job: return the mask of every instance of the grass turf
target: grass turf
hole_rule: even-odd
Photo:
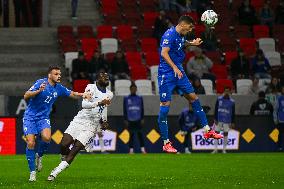
[[[132,155],[124,154],[82,154],[77,157],[69,168],[57,177],[56,181],[52,182],[46,181],[47,177],[52,169],[59,164],[59,155],[48,155],[44,156],[42,172],[37,174],[37,181],[34,183],[28,183],[29,174],[26,160],[24,155],[10,156],[0,156],[0,188],[66,188],[70,189],[75,188],[204,188],[284,188],[284,153],[245,153],[223,154],[203,154],[180,155],[163,154]]]

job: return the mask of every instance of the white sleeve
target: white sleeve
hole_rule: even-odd
[[[87,109],[95,108],[98,104],[99,102],[98,100],[94,100],[94,98],[90,99],[92,100],[83,99],[82,104],[82,108]],[[95,90],[94,92],[92,85],[90,84],[89,83],[85,89],[85,92],[89,92],[92,94],[92,98],[95,94]]]

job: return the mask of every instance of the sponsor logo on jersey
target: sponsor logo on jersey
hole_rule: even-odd
[[[163,42],[163,44],[169,44],[169,40],[168,39],[164,39]]]

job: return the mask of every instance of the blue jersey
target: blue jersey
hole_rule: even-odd
[[[277,97],[277,99],[274,112],[274,118],[276,122],[276,120],[280,123],[284,123],[284,95],[281,95]]]
[[[141,96],[135,95],[130,95],[126,97],[124,97],[124,107],[123,105],[124,112],[124,116],[125,120],[132,121],[138,121],[143,119],[144,115],[144,110],[143,99]]]
[[[197,115],[192,111],[189,110],[189,108],[185,108],[187,109],[184,109],[180,115],[178,120],[179,122],[180,127],[182,131],[188,131],[188,132],[192,130],[190,129],[197,127],[198,125],[199,120]]]
[[[28,90],[31,91],[35,91],[39,89],[42,83],[46,83],[46,86],[44,90],[34,97],[29,99],[27,109],[25,110],[24,117],[25,120],[32,120],[49,119],[49,115],[52,109],[53,104],[59,96],[69,96],[71,93],[71,91],[65,87],[60,84],[56,84],[53,86],[48,83],[48,78],[43,78],[45,79],[40,79],[35,82],[33,86]]]
[[[233,99],[231,98],[224,98],[224,96],[221,96],[220,98],[219,96],[215,106],[215,120],[219,121],[217,122],[228,123],[234,123],[235,115],[235,103]]]
[[[168,47],[170,48],[169,53],[169,55],[171,59],[180,70],[180,71],[184,72],[183,66],[182,65],[185,58],[184,46],[185,42],[185,38],[176,31],[175,27],[171,27],[171,28],[167,30],[164,34],[161,39],[160,48],[160,62],[158,72],[159,75],[161,75],[169,73],[173,73],[173,70],[169,64],[168,66],[168,64],[161,55],[161,51],[163,47]]]

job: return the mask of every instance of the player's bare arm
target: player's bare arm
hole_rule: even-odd
[[[91,98],[91,94],[88,92],[82,93],[71,91],[70,97],[74,99],[80,99],[81,97],[85,99],[90,99]]]
[[[101,124],[101,129],[104,130],[108,129],[109,125],[110,124],[106,121],[102,121]]]
[[[29,99],[34,97],[44,90],[46,86],[46,83],[45,82],[41,84],[38,90],[34,91],[32,91],[28,90],[30,91],[26,91],[25,95],[24,93],[24,98],[25,100],[29,100]]]
[[[201,38],[197,38],[195,39],[194,39],[190,41],[186,40],[185,46],[186,48],[192,46],[198,46],[202,44],[203,42]]]
[[[183,74],[182,73],[174,63],[170,57],[169,54],[170,48],[168,47],[163,47],[161,53],[161,55],[167,63],[168,64],[171,66],[175,74],[175,78],[177,75],[179,79],[183,77]]]

